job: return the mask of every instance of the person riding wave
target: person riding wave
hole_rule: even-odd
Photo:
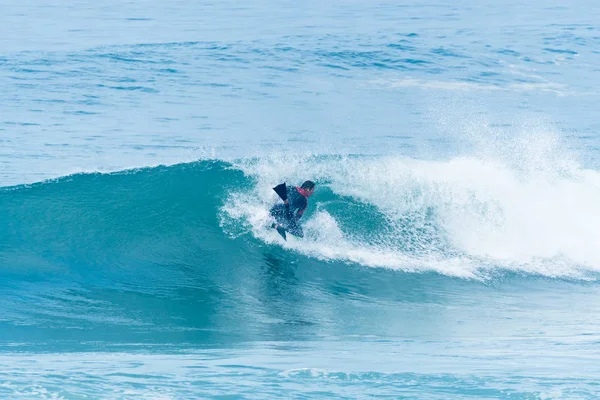
[[[284,200],[284,204],[277,204],[271,208],[270,213],[277,221],[270,226],[277,230],[285,240],[287,232],[298,237],[304,237],[302,228],[299,223],[300,219],[308,206],[308,198],[314,193],[315,187],[315,183],[307,179],[300,187],[288,187],[283,184],[274,189],[280,196]]]

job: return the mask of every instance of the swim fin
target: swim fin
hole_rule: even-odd
[[[286,229],[281,226],[277,226],[274,222],[272,225],[272,228],[276,228],[277,232],[282,236],[285,241],[287,241]]]
[[[285,228],[281,227],[279,227],[276,229],[278,233],[282,236],[285,241],[287,241],[286,232]]]
[[[287,187],[285,182],[274,187],[273,189],[279,196],[283,201],[287,200]]]

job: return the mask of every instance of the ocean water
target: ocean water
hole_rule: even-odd
[[[290,398],[515,399],[592,399],[600,397],[600,124],[596,119],[600,90],[600,8],[595,2],[427,1],[236,2],[76,1],[62,3],[4,0],[0,17],[0,394],[1,398],[238,399]],[[308,178],[318,182],[304,220],[305,238],[283,241],[269,226],[268,208],[278,200],[271,188],[279,183],[299,184]]]

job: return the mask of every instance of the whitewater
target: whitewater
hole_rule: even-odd
[[[176,399],[217,398],[595,399],[600,395],[599,305],[600,287],[600,137],[595,117],[600,92],[598,6],[590,2],[530,4],[507,2],[426,2],[398,4],[382,1],[195,3],[188,0],[54,4],[8,1],[0,17],[0,396],[8,398],[61,398]],[[309,178],[318,184],[303,218],[304,238],[285,241],[270,227],[269,208],[280,200],[271,188],[282,182],[296,186]]]

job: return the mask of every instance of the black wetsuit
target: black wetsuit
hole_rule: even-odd
[[[282,226],[290,233],[299,237],[303,237],[303,230],[299,224],[299,220],[302,216],[308,205],[307,197],[300,192],[303,190],[296,187],[287,187],[287,194],[289,206],[289,214],[288,211],[288,207],[284,204],[277,204],[271,208],[270,213],[276,220],[278,224]]]

